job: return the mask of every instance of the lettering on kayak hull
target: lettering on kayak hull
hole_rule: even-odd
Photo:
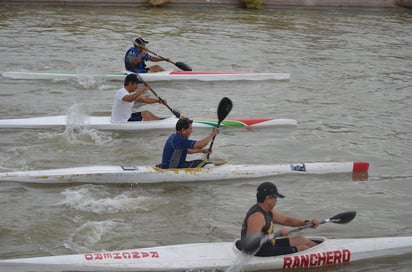
[[[283,268],[302,268],[317,267],[333,265],[340,264],[349,263],[350,261],[351,252],[347,248],[342,250],[337,250],[317,253],[302,255],[292,256],[283,258],[284,262],[283,264]]]
[[[92,261],[109,260],[111,259],[120,260],[138,259],[145,258],[159,258],[159,253],[156,251],[128,251],[124,252],[117,252],[95,253],[90,253],[84,254],[84,258],[88,261]]]

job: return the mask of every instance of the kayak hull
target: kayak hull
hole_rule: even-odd
[[[33,271],[40,269],[45,272],[51,269],[77,271],[187,271],[223,271],[235,265],[241,265],[242,271],[260,271],[264,270],[312,268],[342,265],[362,260],[399,255],[412,252],[412,235],[402,237],[389,237],[346,239],[328,239],[324,237],[307,237],[313,240],[320,242],[320,244],[307,250],[292,254],[270,257],[245,256],[237,249],[234,242],[217,242],[184,244],[127,250],[56,256],[0,260],[0,267],[13,268],[13,272],[26,267]]]
[[[216,72],[194,71],[169,71],[167,71],[152,73],[146,73],[138,74],[146,81],[185,81],[189,80],[202,81],[236,81],[247,80],[251,81],[264,80],[290,80],[290,73],[268,73],[246,72]],[[3,77],[15,79],[31,79],[54,80],[79,80],[87,78],[113,80],[123,80],[128,73],[129,72],[88,73],[64,72],[39,72],[10,71],[1,73]]]
[[[160,120],[132,122],[113,122],[109,116],[83,116],[75,117],[63,115],[59,116],[39,117],[15,119],[6,119],[0,120],[0,128],[19,129],[44,129],[63,128],[72,126],[77,127],[81,126],[101,130],[116,130],[133,131],[144,130],[167,129],[174,129],[178,119],[174,115]],[[234,128],[252,128],[275,127],[297,127],[297,121],[292,119],[258,118],[229,118],[222,121],[221,128],[231,127]],[[193,128],[207,128],[216,127],[218,121],[213,119],[201,118],[197,119],[195,118],[193,122]]]
[[[8,172],[0,173],[0,181],[11,181],[31,183],[43,183],[54,184],[77,183],[114,184],[118,183],[137,184],[147,184],[173,182],[192,182],[219,181],[239,179],[253,179],[266,177],[270,177],[283,174],[330,174],[351,173],[352,175],[360,173],[367,173],[369,168],[369,163],[365,162],[319,162],[317,163],[296,163],[274,164],[250,165],[235,165],[227,163],[221,165],[199,168],[162,169],[152,166],[91,166],[45,170],[23,171]]]

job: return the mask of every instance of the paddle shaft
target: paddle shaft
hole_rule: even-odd
[[[352,211],[348,211],[350,212],[344,212],[336,215],[330,218],[325,219],[320,222],[320,224],[324,224],[329,222],[341,224],[345,224],[351,221],[356,216],[356,212]],[[291,233],[297,232],[305,229],[313,227],[313,225],[312,224],[308,224],[306,225],[289,230],[288,232]]]
[[[213,144],[216,137],[216,134],[212,139],[208,152],[207,157],[207,159],[209,159],[211,150],[212,150]],[[216,127],[217,130],[220,126],[221,121],[219,121]]]
[[[292,233],[300,231],[306,229],[313,227],[313,224],[306,224],[306,225],[292,229],[291,228],[288,232],[289,234]],[[330,219],[325,219],[320,222],[320,224],[324,224],[325,223],[330,222]],[[275,237],[280,235],[278,234]]]
[[[154,55],[164,60],[173,64],[177,67],[184,71],[192,71],[192,68],[191,68],[186,64],[182,62],[174,62],[169,59],[166,58],[152,51],[147,48],[145,48],[145,50]]]
[[[173,64],[175,64],[174,62],[156,53],[152,51],[147,48],[145,48],[145,50],[154,55],[162,59],[163,60],[167,61]]]
[[[137,76],[149,89],[159,100],[162,104],[166,106],[177,118],[180,118],[180,113],[172,109],[168,104],[164,103],[164,100],[151,88],[149,84],[142,79],[140,75],[136,73]]]
[[[277,237],[281,236],[280,232],[274,232],[276,233],[268,234],[262,238],[262,241],[264,241],[260,243],[264,244],[263,243]],[[291,228],[288,232],[288,234],[301,231],[302,230],[307,229],[313,227],[313,225],[312,224],[308,224],[306,225],[292,229]],[[323,224],[327,222],[327,221],[324,220],[319,223],[322,224]]]

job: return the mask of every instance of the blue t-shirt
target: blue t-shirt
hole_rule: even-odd
[[[169,168],[181,168],[186,160],[187,153],[187,149],[193,148],[196,142],[195,140],[191,140],[184,137],[180,133],[175,133],[170,135],[166,142],[163,150],[162,161],[162,168],[166,169]]]
[[[146,71],[146,65],[145,61],[149,61],[152,57],[147,53],[146,53],[136,67],[132,64],[134,61],[141,53],[140,51],[133,47],[129,48],[124,57],[125,65],[126,70],[137,73],[145,73]]]

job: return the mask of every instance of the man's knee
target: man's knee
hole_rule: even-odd
[[[161,119],[149,111],[145,110],[141,112],[141,113],[143,120],[148,121],[153,120],[157,120]]]
[[[155,66],[151,66],[149,69],[149,72],[160,72],[165,70],[160,66],[158,65],[153,65]]]

